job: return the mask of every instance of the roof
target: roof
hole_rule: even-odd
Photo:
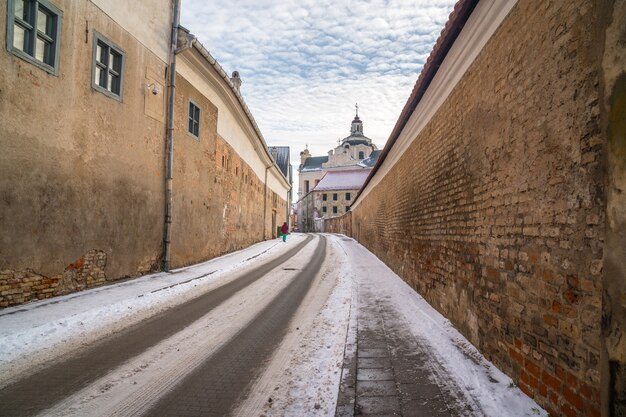
[[[355,170],[329,171],[316,186],[312,191],[339,190],[349,190],[360,189],[363,184],[370,173],[370,169],[359,169]]]
[[[290,151],[290,149],[288,146],[270,146],[269,149],[270,153],[274,159],[279,168],[286,178],[289,178]]]
[[[316,157],[310,157],[305,160],[301,167],[300,171],[304,171],[321,170],[322,168],[322,164],[328,162],[328,156],[318,156]]]
[[[459,0],[455,5],[423,68],[405,105],[396,123],[388,140],[370,174],[362,187],[365,188],[382,164],[387,156],[390,150],[394,145],[429,86],[439,68],[479,1],[480,0]],[[361,191],[355,200],[359,198]]]
[[[381,152],[380,150],[376,150],[371,153],[369,157],[363,160],[359,163],[359,165],[364,167],[371,168],[375,165],[378,159]]]

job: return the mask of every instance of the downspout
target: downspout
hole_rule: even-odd
[[[170,65],[169,76],[170,80],[169,87],[169,92],[168,115],[166,140],[167,148],[166,182],[165,199],[165,217],[163,247],[163,271],[170,271],[170,246],[171,240],[172,206],[173,152],[173,129],[175,90],[176,64],[176,50],[178,41],[180,0],[174,0],[174,6],[171,36],[170,59]]]

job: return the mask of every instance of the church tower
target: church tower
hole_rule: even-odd
[[[355,117],[352,122],[351,127],[350,136],[363,136],[363,125],[358,115],[358,105],[359,104],[355,105],[356,109],[356,113]]]

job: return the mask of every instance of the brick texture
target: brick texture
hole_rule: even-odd
[[[599,129],[599,69],[594,54],[597,18],[594,1],[576,0],[565,2],[519,1],[448,98],[389,173],[353,209],[350,216],[326,222],[326,230],[350,234],[376,254],[464,333],[487,357],[513,378],[516,384],[554,416],[583,416],[599,414],[599,372],[604,210],[604,140]]]

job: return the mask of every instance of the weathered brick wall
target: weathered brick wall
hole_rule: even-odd
[[[63,273],[50,277],[44,276],[30,269],[19,271],[6,270],[0,271],[0,307],[6,307],[12,305],[21,304],[33,300],[49,298],[99,286],[107,282],[105,271],[107,256],[105,252],[91,249],[88,253],[67,266]],[[143,267],[143,272],[148,272],[156,259]]]
[[[272,209],[276,210],[276,220],[281,226],[286,216],[285,201],[268,189],[266,205],[266,236],[264,236],[264,202],[265,188],[263,181],[226,141],[217,134],[217,120],[219,116],[217,107],[201,94],[182,76],[177,78],[177,86],[174,153],[174,168],[172,244],[172,266],[177,267],[194,263],[236,250],[270,237]],[[187,133],[187,107],[190,99],[201,108],[200,132],[197,139]]]
[[[341,216],[325,219],[324,224],[324,232],[329,233],[340,233],[348,235],[352,235],[351,224],[351,211]]]
[[[599,416],[599,369],[604,227],[604,173],[605,143],[599,127],[598,5],[594,0],[519,1],[439,110],[393,168],[352,211],[352,235],[371,250],[457,326],[488,357],[512,377],[519,387],[555,416]]]

